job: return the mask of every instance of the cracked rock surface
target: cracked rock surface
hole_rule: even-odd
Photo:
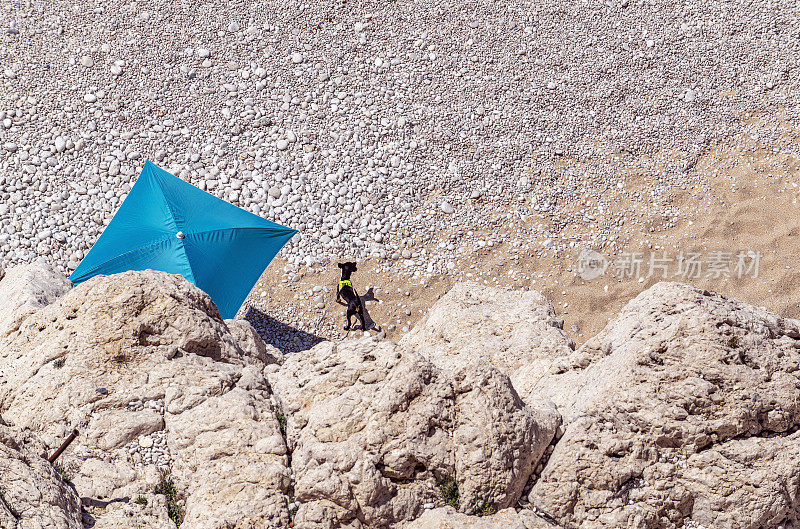
[[[237,322],[232,333],[207,295],[179,276],[147,271],[94,277],[22,320],[18,328],[0,342],[0,413],[10,423],[36,433],[52,451],[74,427],[81,434],[59,460],[68,472],[96,527],[116,527],[114,520],[130,516],[155,520],[146,527],[169,527],[166,506],[155,499],[142,506],[132,500],[152,494],[165,475],[175,483],[185,516],[183,528],[226,528],[289,523],[285,495],[290,483],[286,452],[263,368],[280,354],[262,343],[246,322]],[[8,295],[12,268],[0,284],[0,301]]]
[[[457,480],[462,511],[472,513],[483,507],[506,508],[516,503],[533,469],[552,438],[557,424],[554,415],[542,414],[527,407],[516,394],[507,376],[485,363],[466,364],[453,373],[443,372],[423,355],[387,341],[366,338],[338,343],[325,342],[302,354],[288,355],[280,369],[270,375],[270,382],[287,418],[287,444],[292,453],[291,467],[296,478],[294,492],[301,505],[295,519],[298,528],[383,527],[418,517],[427,503],[442,505],[438,483],[449,478]]]
[[[661,282],[639,295],[597,336],[575,351],[546,302],[538,294],[474,289],[461,284],[401,346],[375,337],[322,343],[307,351],[284,355],[268,346],[244,320],[223,321],[208,296],[178,276],[149,271],[94,278],[72,289],[42,263],[8,270],[0,282],[0,306],[10,306],[0,347],[0,528],[174,529],[170,514],[180,511],[185,529],[238,529],[286,526],[293,520],[297,529],[496,529],[594,529],[616,527],[639,529],[790,529],[800,527],[800,375],[800,322],[684,284]],[[44,460],[75,427],[81,433],[59,459],[60,471]],[[165,477],[175,483],[176,499],[157,493]],[[515,385],[526,389],[521,399]]]
[[[665,282],[657,284],[633,299],[609,325],[578,352],[586,361],[578,382],[557,404],[571,420],[528,498],[533,505],[566,527],[597,528],[604,527],[661,528],[701,527],[712,528],[796,528],[800,511],[800,483],[798,441],[800,418],[797,397],[800,386],[800,323],[755,307],[682,284]]]
[[[416,520],[406,525],[403,529],[559,529],[555,526],[529,510],[524,510],[517,511],[512,508],[505,509],[492,515],[478,517],[465,515],[456,511],[451,507],[445,507],[428,510]]]
[[[0,418],[0,526],[4,529],[34,529],[38,528],[59,529],[82,529],[80,501],[76,494],[59,476],[55,469],[46,459],[42,445],[29,435],[8,426]]]
[[[563,330],[563,320],[557,317],[551,303],[538,291],[518,291],[482,285],[472,281],[458,283],[433,305],[425,318],[400,340],[400,344],[417,350],[429,356],[436,365],[444,369],[451,369],[479,358],[484,360],[510,376],[514,387],[525,400],[539,400],[532,391],[539,377],[549,372],[555,360],[571,355],[576,345]]]

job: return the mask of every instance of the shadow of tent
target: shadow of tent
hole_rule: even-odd
[[[249,307],[244,317],[255,329],[264,341],[266,343],[278,349],[284,354],[294,353],[308,349],[321,342],[324,338],[295,328],[272,317],[253,307]]]

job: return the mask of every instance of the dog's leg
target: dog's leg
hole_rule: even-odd
[[[351,318],[355,312],[354,308],[348,307],[347,312],[346,311],[347,322],[344,328],[344,330],[349,331],[351,328]]]

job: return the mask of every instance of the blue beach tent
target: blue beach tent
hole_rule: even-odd
[[[78,284],[96,275],[106,275],[132,270],[152,269],[180,275],[206,292],[217,305],[223,318],[233,318],[266,267],[296,231],[269,221],[226,202],[174,176],[148,160],[132,189],[100,237],[70,277],[73,283]]]

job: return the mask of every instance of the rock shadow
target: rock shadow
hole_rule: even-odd
[[[255,329],[264,341],[266,343],[278,349],[284,354],[288,354],[306,350],[325,340],[325,338],[295,328],[272,317],[253,307],[248,307],[244,317]]]

